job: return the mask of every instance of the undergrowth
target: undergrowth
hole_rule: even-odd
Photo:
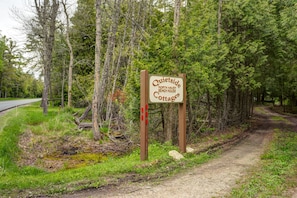
[[[112,180],[116,181],[120,178],[130,174],[136,175],[141,178],[152,177],[161,177],[173,174],[185,168],[194,166],[198,164],[203,163],[213,157],[205,153],[198,155],[190,154],[186,154],[184,159],[180,161],[175,161],[168,155],[168,151],[178,148],[169,144],[164,144],[154,143],[149,145],[149,160],[145,161],[140,161],[140,150],[137,148],[123,156],[109,156],[103,160],[95,159],[92,154],[88,154],[88,159],[92,161],[97,160],[97,163],[76,168],[68,169],[65,163],[65,169],[54,172],[48,172],[32,166],[19,166],[16,162],[20,154],[20,150],[18,144],[20,136],[27,130],[37,135],[41,135],[46,137],[57,136],[62,137],[72,135],[72,136],[81,135],[72,122],[72,115],[69,110],[63,111],[53,108],[49,109],[48,115],[43,115],[38,103],[30,106],[15,109],[2,116],[0,122],[1,129],[0,134],[0,194],[5,197],[24,196],[34,196],[61,193],[89,188],[96,188],[108,184]],[[91,137],[84,132],[83,135]],[[81,156],[77,155],[78,160]]]

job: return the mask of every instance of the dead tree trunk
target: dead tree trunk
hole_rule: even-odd
[[[181,0],[175,0],[175,7],[174,14],[173,29],[172,48],[172,59],[173,57],[175,63],[175,67],[173,68],[172,73],[175,75],[177,75],[179,70],[178,67],[179,62],[178,57],[177,44],[178,42],[179,28],[180,14]],[[174,109],[174,107],[175,105],[171,103],[172,104],[168,104],[166,115],[168,115],[167,119],[165,121],[165,141],[172,141],[173,139],[173,132],[174,124],[177,123],[173,120],[177,117],[176,112]]]
[[[99,120],[100,120],[99,124],[103,124],[101,123],[104,119],[103,116],[104,108],[103,103],[104,105],[105,99],[106,89],[108,85],[109,73],[110,68],[111,66],[112,58],[114,53],[115,39],[118,26],[119,13],[121,0],[116,0],[114,3],[114,7],[113,11],[114,13],[112,17],[112,23],[109,34],[106,54],[105,55],[105,59],[104,64],[99,83],[99,88],[98,93],[100,97],[100,99],[98,102],[98,110]]]
[[[72,87],[73,77],[72,79],[73,73],[73,64],[74,60],[73,49],[71,42],[70,41],[69,31],[70,33],[69,15],[67,11],[67,0],[63,0],[65,1],[62,1],[63,6],[65,15],[66,17],[66,40],[69,50],[69,60],[68,77],[68,107],[71,107],[72,105]]]
[[[136,20],[135,14],[136,16],[136,9],[134,4],[137,4],[133,1],[129,1],[128,8],[129,6],[129,12],[131,8],[131,15],[126,16],[130,18],[131,18],[131,26],[130,43],[130,47],[129,45],[130,51],[129,56],[128,63],[126,71],[125,78],[124,86],[125,88],[128,82],[129,77],[131,70],[133,67],[134,52],[135,48],[136,36],[137,29]],[[130,12],[129,13],[130,15]]]
[[[119,70],[121,63],[122,52],[124,49],[124,45],[126,38],[127,31],[128,25],[128,18],[127,16],[125,23],[125,27],[122,39],[120,44],[118,58],[117,57],[116,67],[114,73],[113,86],[112,84],[111,98],[110,96],[107,103],[106,118],[108,121],[109,119],[109,126],[111,121],[112,115],[112,97],[114,94],[116,86],[116,84],[118,76]],[[117,7],[118,10],[115,12],[120,12],[120,6]],[[120,2],[121,1],[117,2],[120,3]]]
[[[41,29],[42,46],[42,56],[44,76],[44,87],[43,91],[42,100],[43,114],[47,115],[48,109],[48,96],[50,89],[50,81],[52,61],[52,54],[54,43],[55,38],[56,22],[59,6],[58,0],[44,0],[42,5],[41,1],[34,0],[37,17],[38,25],[40,25]]]
[[[62,70],[63,68],[62,75],[62,79],[61,94],[61,108],[64,108],[64,94],[65,80],[65,75],[66,71],[64,70],[66,70],[65,65],[66,65],[65,60],[64,58],[63,62],[63,66]]]
[[[98,114],[99,94],[100,86],[99,88],[100,69],[101,63],[100,65],[101,53],[101,34],[102,36],[101,27],[101,22],[102,24],[101,17],[101,0],[96,0],[96,35],[95,54],[95,65],[94,84],[94,91],[92,105],[92,125],[93,135],[95,140],[99,140],[100,138],[100,134],[99,123]]]

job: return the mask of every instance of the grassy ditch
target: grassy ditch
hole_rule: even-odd
[[[286,195],[287,191],[297,185],[296,176],[297,178],[297,133],[290,131],[284,131],[279,129],[275,129],[274,138],[272,142],[266,152],[262,155],[260,164],[258,167],[254,168],[249,176],[239,183],[239,187],[233,190],[231,194],[231,197],[274,197],[285,197],[290,195]]]
[[[72,115],[69,110],[63,111],[58,109],[50,108],[47,116],[42,115],[42,111],[38,104],[28,106],[11,110],[0,118],[0,195],[4,197],[48,195],[69,192],[89,188],[96,188],[121,181],[134,181],[144,180],[147,178],[158,178],[170,175],[184,169],[207,161],[214,156],[203,153],[199,155],[190,154],[186,154],[185,159],[179,161],[175,161],[168,156],[168,150],[178,149],[168,144],[161,144],[155,143],[149,145],[149,160],[144,162],[140,161],[139,148],[134,149],[128,153],[120,156],[110,154],[110,155],[103,156],[104,160],[98,159],[95,154],[90,153],[77,153],[76,157],[81,161],[83,157],[86,162],[91,161],[96,163],[88,163],[70,168],[66,161],[62,169],[51,171],[35,166],[41,163],[48,157],[43,154],[39,158],[34,165],[27,165],[19,164],[23,151],[20,147],[20,142],[27,142],[24,148],[33,148],[28,152],[36,150],[45,151],[44,147],[59,150],[58,146],[54,143],[58,142],[63,139],[61,143],[65,146],[65,140],[76,140],[70,143],[80,144],[84,144],[83,139],[88,139],[92,141],[91,131],[78,131],[72,119]],[[41,147],[36,147],[36,145],[44,145]],[[24,138],[27,133],[28,138]]]

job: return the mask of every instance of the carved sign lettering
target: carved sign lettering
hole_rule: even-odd
[[[149,101],[152,103],[183,103],[183,79],[178,77],[159,76],[151,75],[149,78]]]

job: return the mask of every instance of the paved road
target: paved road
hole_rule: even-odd
[[[42,100],[39,98],[37,99],[28,99],[16,100],[4,101],[0,101],[0,112],[19,106],[35,102],[40,101]]]

